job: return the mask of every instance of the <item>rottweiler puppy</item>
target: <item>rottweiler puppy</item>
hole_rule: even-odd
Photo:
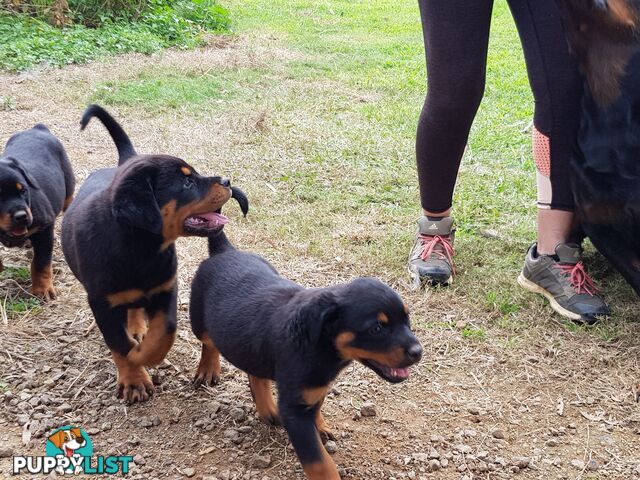
[[[640,0],[558,0],[563,10],[565,28],[571,49],[578,58],[586,82],[577,145],[572,159],[573,173],[573,186],[578,220],[584,232],[596,247],[624,277],[640,296]]]
[[[21,247],[30,239],[34,252],[31,268],[32,285],[31,293],[46,300],[55,298],[56,293],[52,279],[52,256],[54,240],[54,226],[56,218],[70,203],[74,193],[75,181],[71,165],[62,143],[42,124],[37,124],[33,128],[14,134],[8,141],[0,160],[0,243],[8,247]],[[0,259],[0,272],[3,267]]]
[[[237,251],[227,239],[223,231],[209,238],[210,257],[201,264],[193,281],[190,308],[192,331],[202,343],[201,358],[194,381],[196,385],[218,383],[220,373],[220,355],[248,374],[250,387],[260,419],[269,424],[277,424],[281,419],[308,479],[340,479],[336,466],[323,447],[319,435],[332,436],[320,412],[325,397],[338,373],[356,359],[388,382],[397,383],[409,378],[409,366],[418,362],[422,354],[422,347],[410,329],[408,310],[396,292],[380,281],[370,278],[361,278],[346,284],[326,288],[308,289],[281,277],[267,261],[257,255]],[[271,393],[272,380],[276,382],[279,394],[277,408]]]
[[[125,132],[115,120],[101,107],[92,104],[85,112],[81,122],[83,130],[93,117],[100,119],[111,135],[119,152],[118,167],[99,170],[89,176],[68,209],[62,227],[62,246],[65,257],[72,271],[85,288],[90,306],[118,370],[117,396],[131,402],[146,401],[155,389],[145,367],[158,364],[163,360],[174,341],[176,330],[176,278],[177,262],[174,241],[181,236],[205,236],[220,230],[228,219],[219,213],[221,207],[233,194],[229,180],[221,177],[203,177],[182,159],[167,155],[138,155]],[[237,188],[235,196],[242,196],[244,214],[249,206]]]

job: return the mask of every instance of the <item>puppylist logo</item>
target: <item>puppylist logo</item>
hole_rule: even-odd
[[[59,475],[94,474],[114,474],[121,473],[126,475],[129,471],[129,464],[133,461],[133,456],[93,456],[93,443],[85,431],[80,428],[69,426],[56,429],[47,439],[45,449],[45,456],[13,456],[13,474],[29,473],[34,474],[48,474],[54,471]]]

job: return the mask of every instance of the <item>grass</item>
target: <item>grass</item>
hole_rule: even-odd
[[[40,19],[22,15],[9,14],[0,10],[0,69],[16,71],[25,71],[41,64],[59,66],[74,63],[83,63],[102,56],[131,52],[152,53],[168,47],[192,48],[201,43],[205,32],[228,30],[229,24],[228,12],[214,0],[200,0],[196,2],[183,0],[175,2],[169,7],[158,2],[158,6],[142,14],[137,21],[132,22],[122,19],[114,21],[108,20],[96,28],[89,28],[79,24],[59,29]]]
[[[21,282],[29,281],[31,277],[30,270],[24,267],[5,267],[3,271],[0,274],[0,279],[12,279]]]
[[[35,298],[16,298],[8,301],[5,306],[6,311],[8,315],[15,314],[21,314],[26,312],[30,312],[35,314],[40,307],[41,304],[39,300]]]
[[[276,191],[288,193],[273,200],[280,206],[260,218],[260,228],[268,238],[284,238],[304,246],[303,254],[322,261],[337,258],[347,266],[364,264],[370,274],[394,277],[399,284],[405,282],[405,264],[419,210],[414,151],[416,121],[426,92],[423,44],[416,2],[331,0],[319,4],[305,0],[250,1],[229,0],[237,33],[258,44],[269,38],[292,54],[290,58],[201,74],[186,67],[180,70],[150,68],[136,78],[104,82],[89,100],[155,112],[179,109],[185,118],[215,113],[227,118],[250,118],[258,112],[267,112],[268,130],[251,138],[253,154],[261,160],[252,167],[249,177],[267,178]],[[535,170],[530,151],[530,123],[533,113],[533,104],[518,38],[506,1],[495,4],[488,62],[486,94],[474,125],[454,196],[459,273],[455,286],[440,294],[444,302],[468,302],[486,313],[481,301],[501,319],[493,324],[507,331],[520,331],[535,311],[549,311],[540,298],[521,291],[514,283],[528,245],[535,239]],[[623,319],[632,317],[633,293],[614,276],[603,274],[602,285],[620,306],[618,316]],[[473,338],[485,336],[475,330],[464,334]],[[299,250],[289,249],[289,255],[301,255]],[[256,215],[261,215],[259,198]],[[311,222],[309,212],[316,212]]]

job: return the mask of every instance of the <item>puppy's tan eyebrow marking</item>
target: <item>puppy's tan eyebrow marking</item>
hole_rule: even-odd
[[[384,312],[380,312],[377,317],[378,321],[381,323],[385,323],[385,324],[389,322],[389,318],[388,317]]]
[[[19,191],[23,189],[23,185],[19,183],[16,183],[16,187],[18,191],[19,189]]]
[[[192,170],[187,167],[183,167],[185,166],[181,167],[181,170],[184,175],[188,176],[192,175]]]

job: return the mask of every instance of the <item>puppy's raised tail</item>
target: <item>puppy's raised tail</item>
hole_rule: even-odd
[[[231,249],[235,248],[228,239],[224,231],[220,231],[220,232],[208,238],[208,242],[209,256],[211,257],[215,255]]]
[[[81,130],[84,130],[92,118],[95,117],[101,121],[111,136],[115,144],[119,154],[118,165],[121,165],[129,159],[137,154],[127,134],[119,124],[105,109],[98,105],[92,103],[85,111],[80,122]]]

